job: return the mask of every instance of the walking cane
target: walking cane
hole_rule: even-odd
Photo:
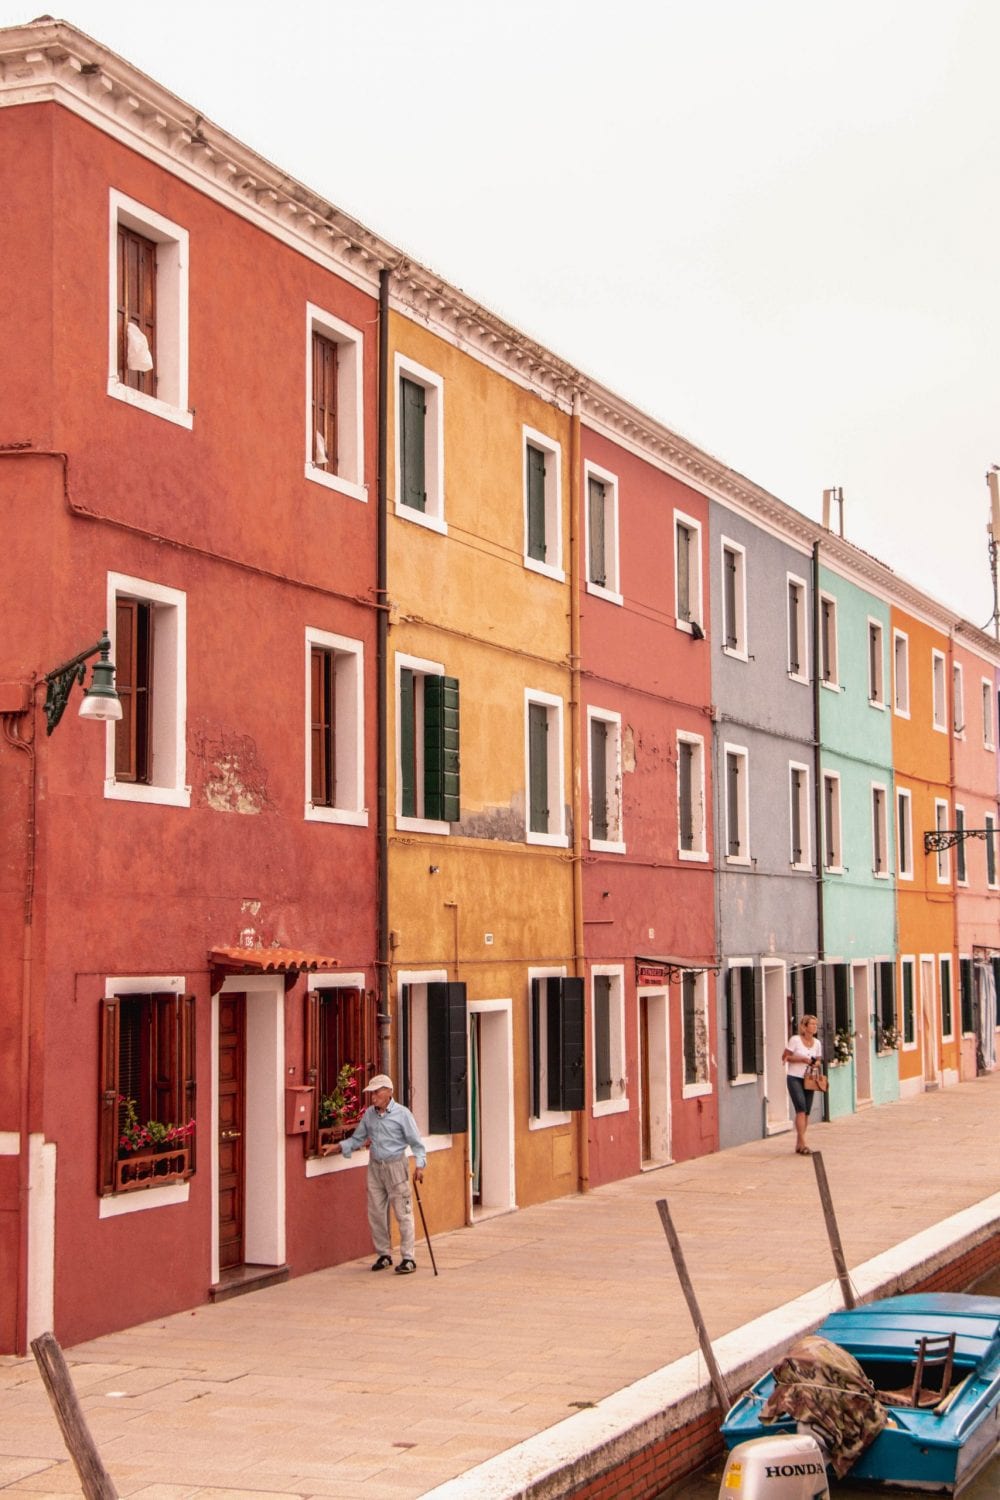
[[[414,1177],[412,1184],[418,1207],[424,1234],[432,1265],[435,1277],[439,1275],[430,1238],[417,1182]]]

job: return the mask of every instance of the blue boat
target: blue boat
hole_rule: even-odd
[[[884,1299],[831,1314],[817,1330],[817,1335],[851,1354],[874,1387],[874,1394],[885,1413],[885,1425],[848,1471],[849,1480],[956,1496],[990,1459],[1000,1442],[1000,1298],[957,1294],[917,1294]],[[790,1415],[763,1424],[761,1410],[777,1388],[773,1369],[731,1407],[721,1430],[729,1448],[753,1438],[802,1430]]]

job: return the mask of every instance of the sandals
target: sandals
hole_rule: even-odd
[[[411,1259],[407,1258],[403,1258],[395,1268],[395,1273],[403,1275],[411,1274],[417,1270],[415,1262]]]
[[[392,1260],[390,1255],[381,1253],[372,1265],[370,1269],[374,1272],[381,1271],[392,1266]]]
[[[796,1154],[805,1155],[812,1155],[810,1148],[806,1146],[798,1146],[796,1149]]]

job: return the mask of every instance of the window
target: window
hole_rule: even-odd
[[[320,1143],[320,1130],[329,1132],[328,1139],[337,1139],[353,1130],[367,1103],[363,1091],[368,1080],[378,1071],[379,1057],[377,1005],[374,992],[366,992],[360,985],[347,983],[330,986],[325,983],[308,989],[305,998],[305,1082],[313,1087],[312,1108],[308,1146],[310,1154],[316,1154]],[[346,1112],[337,1119],[330,1118],[328,1102],[337,1088],[353,1085]]]
[[[701,527],[699,522],[678,512],[675,516],[675,609],[677,626],[694,634],[703,632],[701,577]]]
[[[933,726],[935,730],[946,733],[947,727],[946,679],[945,674],[946,664],[944,655],[936,649],[932,651],[932,682]]]
[[[107,724],[105,797],[181,806],[190,805],[190,788],[185,785],[186,765],[186,596],[182,592],[119,574],[108,574],[107,617],[113,622],[111,645],[123,718]]]
[[[902,1020],[903,1044],[906,1049],[916,1047],[915,988],[915,960],[911,957],[901,957]]]
[[[726,977],[727,1057],[729,1081],[743,1082],[763,1072],[763,1006],[759,971],[751,965],[738,965],[728,969]]]
[[[936,879],[939,884],[945,884],[950,882],[950,852],[946,849],[939,849],[936,854]],[[948,803],[941,799],[935,799],[935,831],[940,834],[948,830],[949,823],[949,812]]]
[[[895,998],[895,966],[891,959],[875,962],[874,968],[875,988],[875,1005],[877,1025],[877,1047],[879,1051],[888,1050],[880,1033],[894,1031],[896,1023]]]
[[[622,603],[619,574],[618,526],[618,481],[616,476],[588,462],[584,467],[586,494],[586,530],[587,590],[618,604]]]
[[[940,983],[942,1026],[942,1034],[944,1039],[952,1039],[954,1023],[953,1016],[952,982],[951,973],[951,957],[942,956],[940,960]]]
[[[709,1093],[711,1089],[709,1068],[710,1064],[707,977],[704,972],[684,971],[681,977],[681,1010],[684,1077],[683,1096],[688,1097]]]
[[[848,964],[840,963],[827,965],[826,972],[833,1003],[833,1029],[835,1033],[851,1030],[850,984]]]
[[[98,1178],[101,1196],[186,1180],[195,1170],[195,1134],[178,1138],[175,1149],[141,1164],[142,1150],[127,1152],[119,1148],[130,1100],[139,1123],[154,1120],[166,1126],[183,1127],[196,1119],[195,1076],[195,997],[177,992],[134,992],[115,981],[122,992],[102,1000],[100,1012],[99,1147]]]
[[[622,814],[621,715],[588,707],[590,823],[590,846],[612,852],[625,853]]]
[[[415,824],[431,832],[448,832],[447,825],[460,819],[460,724],[458,679],[445,676],[440,665],[397,655],[397,827],[413,828]],[[428,823],[437,823],[439,827],[426,829]]]
[[[531,1088],[530,1117],[537,1124],[553,1124],[567,1120],[569,1112],[584,1109],[584,980],[559,974],[531,972],[530,981],[531,1063]]]
[[[400,973],[399,1034],[398,1038],[399,1100],[413,1113],[426,1144],[431,1143],[428,1137],[448,1137],[468,1130],[468,1018],[466,984],[448,981],[434,973]]]
[[[559,444],[531,428],[523,427],[525,532],[524,559],[526,567],[561,581],[565,578],[562,563],[561,484],[561,449]]]
[[[886,791],[884,787],[873,785],[871,790],[872,806],[873,872],[877,877],[888,877],[888,831],[887,824]]]
[[[707,859],[706,838],[704,743],[701,737],[680,732],[677,739],[678,789],[678,854],[681,859]]]
[[[791,863],[794,868],[809,869],[812,863],[811,854],[809,808],[809,771],[807,766],[791,763],[789,769],[791,854]]]
[[[885,707],[883,644],[883,627],[881,623],[869,618],[868,623],[868,690],[869,702],[874,706]]]
[[[824,835],[824,864],[826,869],[839,871],[843,868],[841,834],[841,795],[840,776],[836,773],[824,773],[823,781]]]
[[[995,751],[993,688],[991,682],[986,679],[982,679],[982,707],[983,741],[984,748],[990,751]]]
[[[964,698],[964,680],[962,664],[954,663],[952,675],[953,687],[953,731],[956,737],[964,737],[965,723]]]
[[[727,852],[727,859],[733,862],[749,863],[749,815],[748,754],[745,748],[726,744],[724,753],[725,775],[725,800]]]
[[[307,705],[305,815],[310,820],[367,825],[367,812],[364,805],[364,672],[362,643],[317,630],[306,629],[306,701]]]
[[[317,306],[308,303],[306,326],[306,412],[307,416],[305,477],[353,498],[365,501],[363,418],[363,334]]]
[[[839,685],[839,671],[837,613],[837,601],[829,595],[821,595],[820,602],[820,679],[826,686],[835,687]]]
[[[806,586],[804,580],[787,574],[788,671],[790,676],[802,682],[808,682],[806,614]]]
[[[723,650],[730,654],[747,661],[747,612],[746,557],[745,548],[723,537],[722,549]]]
[[[623,972],[621,968],[594,968],[592,975],[594,1064],[594,1115],[622,1112],[628,1106],[625,1075],[624,994]]]
[[[961,836],[955,843],[956,861],[956,875],[957,883],[961,885],[967,884],[967,866],[965,840]],[[960,834],[964,833],[965,825],[965,809],[956,803],[955,812],[955,830]]]
[[[443,419],[444,384],[440,376],[397,353],[395,360],[396,378],[396,514],[443,533],[447,531],[444,510],[444,464]]]
[[[995,836],[995,819],[993,814],[985,813],[987,884],[990,889],[997,888],[997,870]]]
[[[108,395],[190,429],[194,414],[188,410],[188,232],[144,206],[112,189],[110,196],[110,295]]]
[[[908,643],[908,637],[903,632],[893,631],[894,711],[900,716],[909,717]]]
[[[900,879],[913,879],[912,815],[911,794],[909,790],[897,789],[897,845],[898,871]]]
[[[565,847],[567,843],[563,781],[563,754],[562,701],[557,697],[528,690],[525,695],[526,716],[525,725],[526,738],[527,842]]]
[[[972,1035],[975,1029],[974,984],[974,972],[972,958],[959,958],[960,983],[960,1022],[963,1035]]]

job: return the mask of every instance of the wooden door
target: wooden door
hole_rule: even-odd
[[[245,1079],[245,1021],[246,999],[244,994],[221,994],[219,1000],[219,1037],[218,1110],[219,1124],[218,1157],[219,1266],[220,1272],[242,1265],[244,1261],[245,1152],[244,1147]]]
[[[639,1002],[639,1033],[641,1089],[641,1160],[648,1163],[652,1158],[650,1059],[649,1010],[647,997],[641,996]]]

